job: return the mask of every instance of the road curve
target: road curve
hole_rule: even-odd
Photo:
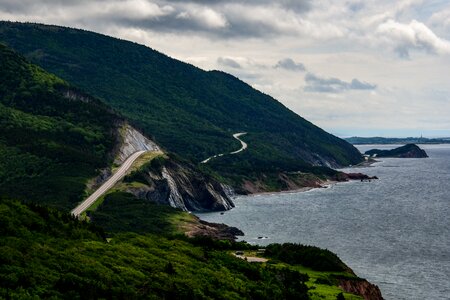
[[[70,213],[76,217],[77,217],[81,214],[87,209],[101,196],[107,191],[115,185],[118,181],[124,177],[126,173],[132,165],[135,160],[141,155],[147,151],[138,151],[131,155],[126,160],[120,167],[113,176],[112,176],[99,188],[85,200],[81,203],[74,209]]]
[[[233,138],[237,139],[241,144],[241,148],[238,150],[228,153],[227,154],[231,154],[231,155],[239,153],[243,151],[248,148],[248,147],[247,143],[246,143],[239,138],[239,137],[248,133],[245,132],[240,132],[242,133],[237,133],[233,134]],[[201,162],[203,164],[208,162],[212,159],[218,157],[224,156],[227,153],[222,153],[210,157],[206,159]]]

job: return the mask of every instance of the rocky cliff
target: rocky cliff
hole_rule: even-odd
[[[166,204],[186,211],[215,211],[228,210],[235,207],[228,195],[228,188],[210,177],[203,174],[197,170],[191,165],[185,162],[181,162],[172,156],[161,156],[154,159],[129,175],[123,179],[128,183],[126,190],[139,198],[162,204]],[[141,183],[133,186],[133,182]]]
[[[118,128],[119,142],[114,149],[114,165],[119,166],[132,154],[138,151],[146,150],[148,155],[143,155],[139,166],[135,167],[133,172],[124,178],[125,183],[117,185],[114,189],[129,192],[142,199],[168,205],[186,211],[215,211],[228,210],[235,207],[230,198],[233,189],[205,175],[196,169],[196,167],[186,162],[182,162],[173,156],[165,154],[157,144],[127,123],[123,123]],[[112,173],[111,167],[100,171],[99,175],[88,184],[88,193],[94,191],[110,177]]]
[[[366,300],[383,300],[383,298],[380,289],[375,285],[363,279],[342,279],[339,281],[339,285],[344,291],[362,296]]]
[[[125,161],[130,155],[138,151],[144,150],[149,151],[161,151],[157,144],[150,140],[137,130],[128,124],[125,123],[120,129],[120,146],[116,154],[114,162],[119,165]]]
[[[428,156],[426,152],[415,144],[409,144],[390,150],[385,150],[373,149],[365,152],[366,155],[369,155],[375,157],[382,157],[405,158],[427,158]]]

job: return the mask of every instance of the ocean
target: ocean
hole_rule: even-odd
[[[379,286],[385,299],[450,299],[450,145],[420,145],[431,157],[424,159],[399,159],[391,158],[381,159],[370,167],[342,169],[346,172],[360,172],[380,178],[369,182],[356,181],[345,183],[339,183],[325,189],[316,189],[306,192],[269,194],[239,197],[234,200],[235,208],[222,214],[218,213],[204,213],[198,215],[203,219],[210,222],[222,223],[240,228],[246,235],[240,239],[253,244],[266,245],[272,243],[294,242],[318,246],[333,251],[360,276]],[[361,152],[374,148],[389,149],[397,145],[365,145],[358,147]]]

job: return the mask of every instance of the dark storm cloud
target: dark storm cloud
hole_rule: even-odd
[[[237,69],[240,69],[241,67],[241,65],[236,61],[230,58],[223,57],[219,57],[217,60],[217,62],[221,65]]]
[[[274,68],[278,68],[287,70],[292,71],[305,71],[306,69],[304,65],[305,64],[295,62],[293,59],[290,58],[286,58],[279,61],[278,62],[274,67]]]
[[[372,90],[376,89],[376,85],[361,81],[357,79],[353,79],[350,83],[336,78],[325,78],[319,77],[311,73],[307,73],[305,76],[305,81],[307,85],[304,90],[308,92],[335,93],[339,93],[344,91],[353,90]]]

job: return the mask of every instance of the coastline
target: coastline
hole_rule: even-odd
[[[350,182],[348,181],[343,181],[327,180],[327,181],[320,182],[318,186],[308,186],[294,189],[290,190],[272,191],[266,192],[261,192],[251,193],[244,195],[237,194],[236,196],[250,196],[248,197],[255,196],[267,195],[286,194],[290,194],[306,192],[317,189],[323,189],[331,187],[331,186],[339,183]]]

